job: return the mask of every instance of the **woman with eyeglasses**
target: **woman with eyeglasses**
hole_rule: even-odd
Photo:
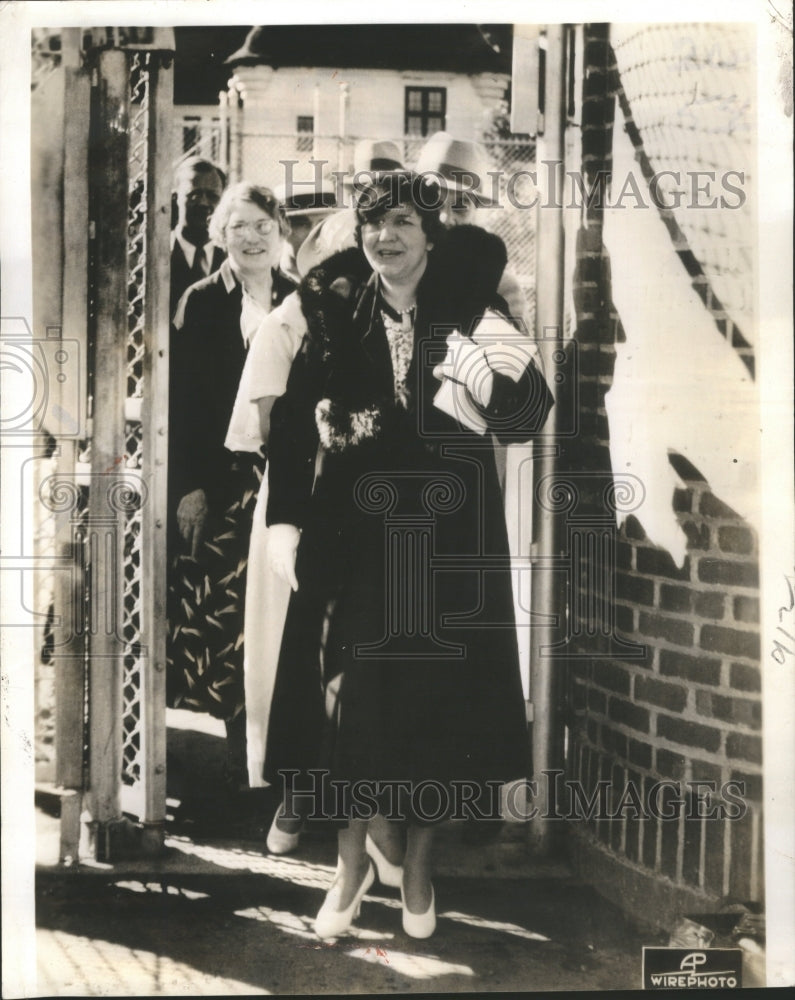
[[[227,730],[227,784],[231,793],[247,787],[243,671],[243,626],[247,555],[253,510],[265,462],[258,450],[231,452],[223,446],[250,342],[265,316],[295,288],[294,283],[277,269],[287,225],[281,206],[269,188],[243,182],[226,189],[209,222],[210,237],[228,253],[218,270],[187,289],[176,310],[171,338],[169,428],[170,551],[176,553],[169,575],[169,632],[168,655],[169,705],[207,712],[225,721]]]
[[[286,807],[302,798],[338,826],[338,872],[314,923],[319,938],[346,933],[375,877],[401,891],[403,930],[411,937],[426,938],[436,929],[431,850],[436,825],[485,791],[527,774],[527,735],[517,650],[507,536],[490,435],[492,429],[504,440],[526,440],[541,427],[551,404],[550,393],[529,354],[517,368],[504,365],[473,337],[486,311],[505,309],[495,292],[507,257],[501,239],[474,226],[445,231],[439,220],[439,187],[414,173],[383,173],[357,194],[357,248],[343,251],[309,272],[299,291],[309,331],[291,369],[285,393],[273,405],[270,424],[268,516],[271,566],[293,589],[282,642],[269,729],[265,776],[291,790]]]
[[[248,558],[245,610],[245,645],[244,668],[246,715],[246,741],[249,787],[264,787],[264,762],[273,688],[279,656],[283,628],[291,591],[289,585],[271,570],[268,559],[269,533],[266,523],[268,478],[264,475],[254,511]],[[284,391],[292,363],[301,346],[307,327],[298,292],[294,292],[264,318],[247,356],[225,444],[229,450],[265,451],[267,456],[271,408]],[[354,245],[353,229],[347,212],[327,215],[314,230],[306,254],[302,246],[297,256],[297,271],[303,274],[335,252]],[[276,808],[265,843],[270,853],[289,854],[298,847],[302,820],[285,821]]]

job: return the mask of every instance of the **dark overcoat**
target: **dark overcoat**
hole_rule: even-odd
[[[292,368],[285,395],[275,404],[270,425],[268,524],[289,522],[302,528],[296,566],[299,586],[288,611],[270,721],[265,778],[278,783],[280,770],[326,766],[336,781],[475,782],[512,780],[528,773],[526,723],[518,660],[507,535],[491,437],[475,433],[432,404],[440,384],[431,371],[446,355],[446,338],[453,328],[469,334],[486,308],[500,305],[495,293],[506,255],[500,239],[475,227],[458,227],[434,248],[418,289],[413,354],[407,380],[408,400],[396,401],[391,356],[382,320],[378,281],[359,250],[343,251],[309,274],[300,291],[309,332]],[[507,440],[528,440],[545,421],[552,399],[541,375],[531,363],[518,382],[496,372],[491,402],[481,414]]]
[[[244,697],[243,672],[243,624],[248,549],[254,508],[264,466],[264,457],[255,453],[235,454],[224,445],[247,352],[241,332],[242,288],[227,262],[217,272],[189,287],[179,304],[172,333],[170,365],[168,587],[167,695],[169,704],[208,712],[228,720],[240,716]],[[203,542],[195,558],[190,556],[176,526],[176,510],[182,497],[199,488],[206,494],[209,510]],[[278,272],[273,274],[272,301],[275,306],[294,289],[294,283]],[[238,758],[230,767],[245,772],[245,753],[240,746],[235,748]]]
[[[197,280],[185,257],[180,241],[174,240],[171,252],[170,279],[170,314],[173,319],[180,300],[185,291]],[[226,257],[225,251],[216,245],[213,249],[213,255],[210,273],[215,273]]]
[[[242,288],[227,261],[212,274],[191,286],[179,302],[172,329],[170,355],[169,438],[169,487],[170,505],[173,510],[182,497],[196,489],[204,489],[214,513],[219,513],[230,498],[229,474],[236,458],[224,445],[247,352],[241,333]],[[295,287],[294,282],[276,270],[272,280],[272,305],[276,307]]]

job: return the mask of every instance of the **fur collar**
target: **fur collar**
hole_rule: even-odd
[[[377,280],[360,248],[350,248],[337,253],[311,270],[301,283],[299,294],[309,333],[307,347],[324,373],[324,391],[314,415],[322,446],[329,452],[342,452],[379,442],[388,434],[394,441],[395,430],[408,419],[416,425],[416,413],[408,414],[397,405],[388,383],[392,375],[386,339],[373,334],[380,326],[377,315]],[[467,334],[476,318],[488,307],[501,307],[496,291],[506,260],[505,246],[499,238],[476,226],[460,226],[446,232],[433,249],[419,287],[415,341],[427,339],[435,328],[446,329],[456,327]],[[439,385],[429,378],[413,380],[432,393]],[[361,362],[365,353],[374,364],[369,371]],[[410,400],[409,412],[416,407]]]

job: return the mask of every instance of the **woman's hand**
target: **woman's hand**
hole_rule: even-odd
[[[201,489],[197,489],[186,495],[180,501],[176,512],[178,527],[182,538],[189,544],[192,558],[197,558],[204,533],[205,526],[209,511],[205,492]]]
[[[297,592],[299,587],[295,572],[296,554],[300,536],[300,529],[294,525],[286,523],[271,525],[268,531],[268,557],[270,568],[276,575],[290,586],[292,590]]]

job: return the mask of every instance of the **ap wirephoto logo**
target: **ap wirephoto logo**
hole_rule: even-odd
[[[643,947],[643,989],[732,989],[742,987],[742,949],[710,949],[694,950],[678,948]]]

